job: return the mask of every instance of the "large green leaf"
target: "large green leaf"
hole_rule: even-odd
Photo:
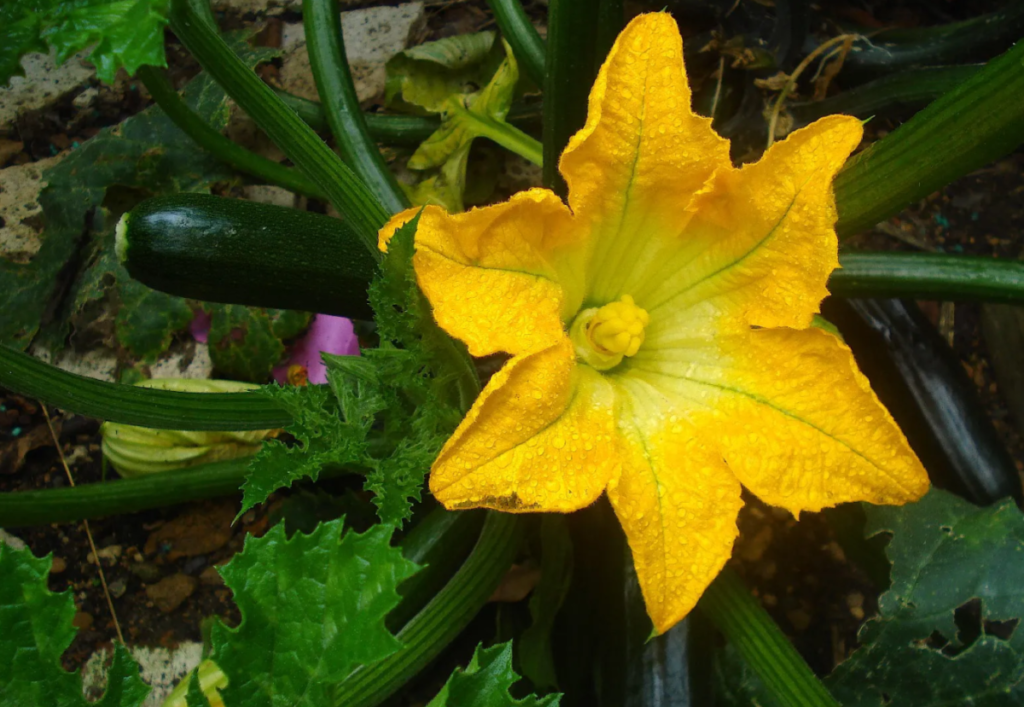
[[[243,617],[239,626],[233,630],[218,622],[211,633],[212,659],[228,677],[229,685],[220,693],[228,707],[315,706],[329,704],[332,685],[344,679],[356,666],[381,660],[402,646],[385,627],[384,618],[398,603],[397,585],[415,571],[416,565],[404,559],[399,548],[390,546],[390,529],[379,525],[360,536],[351,531],[341,536],[343,520],[322,523],[310,536],[299,533],[287,540],[282,523],[274,526],[261,538],[249,537],[244,548],[221,572]]]
[[[494,32],[458,35],[419,45],[399,53],[387,62],[386,103],[391,106],[400,98],[405,102],[434,113],[442,112],[449,97],[476,91],[489,80],[502,60],[503,52]]]
[[[71,591],[56,594],[49,591],[47,584],[51,562],[50,557],[36,558],[27,550],[14,550],[0,543],[0,694],[0,705],[58,705],[65,707],[86,707],[91,704],[103,707],[136,707],[142,704],[150,690],[139,678],[138,667],[121,644],[115,644],[113,661],[108,674],[108,688],[100,702],[90,703],[84,699],[80,677],[61,668],[61,656],[74,638],[75,630],[71,624],[76,610]]]
[[[147,195],[207,189],[211,183],[230,178],[233,173],[186,137],[160,109],[154,106],[114,127],[105,129],[42,175],[46,185],[39,197],[46,223],[39,252],[26,264],[0,258],[0,342],[25,348],[37,334],[43,313],[55,310],[55,321],[46,328],[46,344],[60,346],[77,314],[111,290],[128,312],[122,311],[117,322],[117,339],[131,354],[144,359],[154,357],[185,320],[184,301],[164,295],[147,294],[132,282],[114,254],[113,221],[101,206],[119,188],[127,187],[130,193]],[[224,128],[230,115],[223,91],[204,73],[189,83],[184,92],[185,102],[213,127]],[[274,50],[247,47],[243,34],[235,34],[232,42],[251,67],[275,55]],[[66,292],[61,282],[66,264],[78,255],[89,264]],[[92,243],[82,236],[92,234]]]
[[[540,699],[532,695],[521,699],[515,699],[509,693],[509,688],[520,679],[512,667],[512,643],[508,642],[488,648],[478,647],[468,667],[464,670],[456,669],[438,695],[429,703],[428,707],[548,707],[560,704],[560,696],[554,694]]]
[[[212,316],[208,340],[210,356],[217,374],[229,378],[262,383],[269,378],[273,368],[280,360],[285,350],[283,339],[294,337],[308,325],[312,315],[288,310],[269,310],[229,304],[214,304],[204,303],[203,308]]]
[[[838,700],[849,707],[897,704],[930,707],[941,705],[1008,706],[1024,702],[1024,633],[1017,624],[1024,615],[1024,517],[1011,500],[983,509],[935,488],[918,503],[898,508],[869,506],[866,534],[892,533],[887,553],[893,564],[891,588],[880,597],[878,617],[866,622],[859,637],[863,645],[833,672],[827,683]]]
[[[89,60],[96,65],[98,77],[110,84],[122,66],[132,75],[142,65],[166,66],[163,35],[170,0],[5,0],[0,6],[0,85],[6,84],[12,75],[21,75],[20,58],[25,53],[53,48],[60,62],[88,47],[93,47]]]

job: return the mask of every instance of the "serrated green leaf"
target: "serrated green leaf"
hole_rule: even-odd
[[[325,465],[347,466],[366,474],[364,488],[374,494],[373,501],[384,524],[398,527],[411,515],[412,501],[419,500],[425,476],[441,447],[461,418],[459,407],[451,401],[451,383],[436,375],[434,348],[450,341],[436,328],[415,282],[411,262],[413,238],[418,217],[395,233],[381,274],[371,288],[382,347],[366,350],[359,357],[324,355],[329,385],[298,388],[267,387],[263,389],[293,416],[293,424],[286,429],[298,442],[290,447],[279,441],[268,442],[253,460],[243,490],[243,511],[265,500],[275,489],[288,486],[305,477],[315,480]]]
[[[474,92],[488,81],[502,60],[503,54],[494,32],[458,35],[419,45],[395,55],[386,64],[386,92],[385,101],[388,106],[395,106],[399,97],[405,102],[435,113],[442,112],[448,97]]]
[[[163,31],[166,25],[169,0],[76,0],[72,2],[57,0],[6,0],[0,13],[0,85],[6,84],[12,75],[20,74],[20,58],[24,53],[54,48],[61,63],[77,52],[92,46],[89,60],[96,66],[99,79],[111,84],[118,70],[123,67],[132,75],[141,65],[166,66]]]
[[[70,707],[86,707],[91,704],[107,707],[135,707],[142,704],[150,690],[139,678],[138,667],[121,644],[115,644],[112,664],[108,673],[108,687],[102,699],[95,703],[88,703],[83,696],[81,680],[77,674],[63,671],[60,658],[74,637],[75,631],[71,624],[76,610],[71,592],[53,593],[47,587],[51,557],[36,558],[27,550],[14,550],[0,542],[0,614],[3,630],[0,636],[0,705],[58,705]]]
[[[337,400],[326,386],[283,387],[272,385],[260,389],[263,393],[271,397],[292,416],[293,422],[284,430],[295,438],[297,444],[287,445],[279,440],[268,441],[250,463],[246,480],[242,488],[243,498],[241,513],[262,502],[276,489],[290,486],[296,481],[307,477],[315,481],[323,467],[329,464],[343,465],[358,461],[363,455],[362,445],[365,438],[365,428],[358,424],[350,424],[343,420]]]
[[[261,538],[248,537],[243,550],[220,571],[242,614],[241,624],[233,630],[218,622],[211,633],[211,658],[227,676],[230,684],[220,692],[227,707],[261,707],[265,706],[314,707],[330,704],[331,686],[345,678],[358,665],[377,662],[402,646],[385,627],[384,618],[398,603],[397,585],[414,572],[417,566],[403,558],[400,548],[390,546],[390,529],[378,526],[361,535],[350,532],[341,537],[343,520],[322,523],[312,535],[297,534],[288,540],[281,525],[274,526]]]
[[[548,707],[560,704],[560,695],[550,695],[541,699],[532,695],[519,700],[509,695],[509,688],[520,679],[512,667],[512,643],[508,642],[488,648],[478,647],[468,667],[464,670],[456,669],[438,695],[429,703],[427,707],[462,707],[466,706],[481,707]]]
[[[1024,697],[1024,633],[1017,625],[1007,641],[983,629],[979,638],[965,645],[954,616],[958,608],[979,599],[982,622],[1019,622],[1024,616],[1024,518],[1011,500],[983,509],[934,488],[920,501],[900,508],[867,506],[867,535],[893,533],[886,552],[893,563],[892,586],[879,599],[879,616],[866,622],[858,638],[863,646],[837,667],[826,683],[842,703],[851,707],[892,704],[925,707],[956,704],[989,707],[1020,704]]]

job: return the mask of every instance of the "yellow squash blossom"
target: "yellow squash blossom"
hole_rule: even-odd
[[[736,169],[729,159],[729,143],[691,110],[678,29],[668,13],[638,16],[620,35],[592,87],[587,125],[570,140],[559,165],[569,187],[568,206],[548,190],[531,189],[503,203],[452,216],[437,207],[424,208],[415,238],[414,271],[440,325],[478,357],[504,351],[512,357],[491,379],[432,467],[429,489],[448,508],[485,507],[509,512],[574,511],[594,502],[604,490],[626,532],[650,617],[662,633],[686,615],[731,554],[743,485],[766,502],[797,513],[857,500],[899,505],[919,498],[929,486],[922,466],[839,338],[811,325],[838,259],[832,179],[862,138],[861,123],[849,116],[829,116],[773,145],[759,162]],[[381,248],[412,212],[404,212],[381,231]]]

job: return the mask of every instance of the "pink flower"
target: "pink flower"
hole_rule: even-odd
[[[303,366],[307,372],[307,376],[309,384],[322,384],[327,382],[325,365],[321,359],[320,353],[340,355],[359,355],[358,339],[355,334],[352,322],[348,318],[322,314],[316,314],[306,334],[292,346],[289,358],[285,364],[274,369],[274,377],[280,384],[288,383],[288,369],[296,365]]]
[[[352,322],[347,318],[323,314],[316,314],[313,319],[309,328],[304,336],[294,343],[285,362],[273,370],[274,377],[280,384],[287,384],[289,380],[289,370],[300,365],[305,371],[308,382],[312,384],[326,384],[326,367],[321,359],[320,353],[340,355],[359,355],[358,339],[355,334]],[[210,315],[199,309],[190,325],[190,331],[196,342],[207,343],[211,321]]]

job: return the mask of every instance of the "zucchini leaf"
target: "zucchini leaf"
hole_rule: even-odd
[[[464,210],[463,196],[465,189],[467,163],[473,140],[485,134],[489,127],[508,128],[504,121],[511,105],[519,75],[517,63],[509,46],[504,42],[506,57],[483,89],[477,93],[452,95],[442,105],[442,124],[430,137],[419,146],[408,162],[408,168],[419,171],[437,170],[406,192],[415,204],[437,204],[454,213]]]
[[[40,337],[46,346],[59,349],[75,324],[94,318],[93,304],[109,294],[122,305],[114,326],[114,341],[131,356],[148,362],[161,353],[170,342],[173,333],[187,326],[192,314],[184,300],[153,291],[132,281],[114,254],[113,228],[119,214],[109,215],[103,205],[129,201],[121,206],[126,210],[140,197],[165,193],[207,190],[213,182],[230,179],[233,173],[187,138],[158,107],[153,106],[116,126],[101,131],[43,174],[46,185],[39,197],[45,223],[40,251],[28,262],[18,263],[0,257],[0,342],[25,349],[37,335],[44,312],[56,313]],[[185,102],[215,128],[224,128],[230,115],[224,92],[207,74],[201,74],[184,89]],[[250,67],[275,56],[276,50],[247,47],[244,34],[236,33],[230,41]],[[66,290],[62,285],[66,265],[78,258],[87,263],[81,273],[71,272],[71,284]]]
[[[867,536],[890,532],[893,536],[886,553],[893,564],[891,588],[879,598],[879,616],[865,623],[858,637],[863,646],[837,667],[826,683],[837,699],[849,707],[864,707],[889,704],[922,707],[959,704],[983,707],[1020,704],[1024,698],[1024,630],[1018,625],[1024,614],[1024,564],[1019,560],[1024,549],[1024,517],[1011,500],[982,509],[941,490],[933,489],[921,501],[900,508],[867,506]]]
[[[295,337],[309,325],[312,314],[287,310],[262,309],[240,305],[202,303],[202,308],[212,317],[208,338],[210,358],[217,373],[229,378],[264,383],[270,376],[273,368],[280,360],[285,350],[283,340]]]
[[[142,65],[166,66],[163,31],[167,23],[168,0],[5,0],[0,6],[0,85],[5,85],[12,75],[23,75],[19,61],[23,54],[53,48],[60,63],[89,46],[94,46],[89,58],[96,67],[98,78],[111,84],[118,70],[123,67],[131,75]]]
[[[489,80],[503,59],[502,49],[493,31],[454,36],[422,44],[403,51],[391,58],[386,65],[385,103],[389,107],[417,108],[433,113],[443,112],[446,101],[452,96],[476,91]]]
[[[14,550],[0,542],[0,602],[3,630],[0,636],[0,705],[58,705],[70,707],[139,707],[151,689],[140,680],[138,666],[121,644],[114,644],[113,661],[108,673],[108,687],[102,699],[91,704],[84,698],[80,676],[62,669],[61,657],[72,641],[76,632],[71,623],[76,610],[71,591],[53,594],[47,587],[51,557],[36,558],[27,550]]]
[[[461,707],[465,706],[482,707],[554,707],[560,703],[560,695],[552,695],[541,698],[531,695],[522,699],[515,699],[509,693],[509,688],[520,679],[512,667],[512,643],[508,642],[487,648],[478,646],[468,667],[464,670],[457,668],[437,695],[426,707]]]
[[[348,466],[366,475],[365,488],[372,492],[382,522],[397,527],[411,515],[411,500],[420,498],[424,476],[448,436],[462,418],[457,402],[450,399],[452,385],[436,374],[440,368],[436,349],[451,343],[434,325],[415,283],[411,265],[413,236],[418,218],[394,234],[382,273],[371,286],[370,299],[376,314],[381,347],[364,350],[360,357],[324,355],[329,385],[292,388],[266,387],[262,390],[292,415],[294,423],[285,430],[297,440],[292,446],[278,440],[268,441],[253,459],[243,490],[243,511],[264,500],[277,488],[288,486],[306,476],[316,481],[323,466]]]
[[[399,603],[398,585],[416,571],[416,565],[404,559],[400,548],[390,546],[391,529],[379,525],[360,535],[350,531],[342,535],[343,519],[320,524],[309,536],[299,533],[286,540],[283,524],[274,525],[262,538],[248,537],[243,550],[220,570],[242,615],[241,624],[233,629],[218,621],[211,631],[211,659],[228,678],[228,685],[219,694],[227,706],[266,707],[282,705],[309,707],[331,704],[331,689],[359,665],[378,661],[399,649],[401,644],[385,627],[384,618]]]

